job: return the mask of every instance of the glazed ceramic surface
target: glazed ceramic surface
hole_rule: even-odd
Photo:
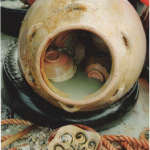
[[[50,136],[47,143],[48,147],[49,150],[58,150],[56,149],[63,150],[100,150],[101,148],[101,139],[99,134],[95,131],[92,129],[86,126],[80,125],[69,125],[60,128],[54,131]]]
[[[56,36],[55,42],[56,46],[60,48],[64,47],[68,48],[69,47],[73,47],[71,46],[75,45],[77,38],[77,34],[74,32],[66,31],[68,32],[65,32],[61,34],[57,37]]]
[[[74,62],[72,58],[70,57],[65,53],[59,52],[60,51],[51,50],[46,52],[44,60],[45,60],[44,65],[45,72],[47,77],[50,81],[57,82],[59,82],[67,80],[73,77],[75,74],[77,70],[77,67]]]
[[[115,102],[131,89],[138,78],[142,69],[145,57],[146,47],[146,42],[144,30],[138,14],[128,1],[124,0],[63,0],[43,0],[36,0],[25,17],[20,31],[19,40],[19,64],[26,79],[30,86],[43,98],[56,106],[64,109],[69,112],[82,111],[90,111],[105,107]],[[68,31],[76,31],[78,30],[85,30],[100,37],[105,43],[108,46],[112,61],[111,71],[109,77],[103,86],[98,90],[85,96],[82,101],[72,101],[69,97],[69,95],[59,90],[51,84],[46,76],[44,68],[44,59],[47,48],[53,40],[55,38],[62,33]]]
[[[91,58],[87,58],[84,63],[84,71],[87,76],[93,78],[95,78],[102,81],[107,81],[109,77],[109,74],[111,70],[111,64],[112,66],[110,58],[105,58],[93,57],[89,57]]]
[[[91,34],[93,44],[100,49],[104,50],[108,50],[108,48],[104,41],[98,36],[94,34]]]

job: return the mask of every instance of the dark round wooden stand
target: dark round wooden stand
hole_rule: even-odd
[[[5,58],[4,65],[2,72],[2,83],[5,89],[2,93],[2,98],[10,107],[24,119],[41,126],[48,126],[52,128],[57,128],[65,125],[72,124],[80,124],[88,126],[95,129],[98,128],[99,131],[107,129],[121,122],[123,118],[124,118],[129,115],[129,113],[135,104],[138,98],[139,90],[139,82],[137,81],[130,91],[127,93],[119,100],[113,104],[107,107],[97,110],[89,112],[80,112],[70,113],[51,104],[34,92],[21,75],[17,69],[15,70],[15,66],[14,61],[12,62],[8,60],[13,60],[15,49],[11,49],[13,50],[9,51]]]

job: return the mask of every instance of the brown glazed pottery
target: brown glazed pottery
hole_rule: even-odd
[[[39,95],[52,104],[69,112],[82,111],[91,111],[106,107],[117,101],[122,97],[133,87],[139,76],[142,70],[145,59],[146,51],[146,39],[144,30],[139,16],[131,4],[126,0],[62,0],[36,0],[30,8],[23,21],[20,31],[18,45],[18,59],[23,75],[28,83]],[[84,96],[82,100],[76,101],[73,100],[70,95],[56,88],[47,77],[44,67],[44,62],[45,54],[52,41],[57,37],[61,38],[56,40],[57,45],[61,47],[66,46],[73,46],[77,38],[76,34],[79,31],[86,31],[90,34],[94,34],[104,41],[108,48],[111,55],[111,69],[109,73],[106,67],[106,69],[109,74],[108,78],[104,85],[97,90]],[[102,75],[98,73],[97,77],[102,79]],[[67,45],[68,41],[72,41],[71,44]],[[34,79],[30,81],[30,75]],[[68,33],[72,37],[68,38]],[[102,66],[104,64],[98,63]]]
[[[67,47],[72,47],[76,42],[77,38],[77,34],[76,33],[71,31],[66,31],[68,32],[64,32],[57,36],[59,37],[56,37],[55,42],[56,46],[60,48],[64,47],[69,48]]]
[[[96,131],[89,127],[82,125],[68,125],[57,129],[53,132],[51,134],[48,140],[47,144],[48,150],[57,150],[55,149],[64,150],[100,150],[102,145],[101,137],[100,136]]]
[[[101,66],[99,66],[100,69],[95,69],[99,67],[97,66],[100,64],[95,64],[94,68],[93,66],[92,69],[91,68],[89,72],[88,70],[88,75],[86,76],[93,78],[101,80],[103,82],[104,81],[104,77],[103,73],[101,73]],[[106,73],[105,76],[105,80],[107,80],[106,77]],[[108,77],[110,76],[108,75],[107,75]],[[88,69],[89,69],[89,68],[88,67]],[[94,70],[93,71],[93,69],[94,69]]]
[[[107,81],[109,77],[109,74],[111,70],[111,60],[107,58],[89,57],[91,58],[87,58],[84,63],[84,70],[85,74],[89,77],[98,79],[102,81],[103,83],[103,81]]]
[[[46,52],[44,60],[45,60],[44,65],[45,72],[48,79],[50,79],[50,81],[57,82],[63,81],[67,80],[71,78],[75,75],[77,68],[75,64],[74,63],[73,59],[70,57],[65,53],[59,52],[55,50],[51,50]]]

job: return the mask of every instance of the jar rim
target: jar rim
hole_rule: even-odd
[[[112,88],[115,83],[116,83],[118,75],[117,77],[117,75],[119,71],[119,59],[118,61],[116,50],[115,52],[113,44],[107,35],[105,35],[105,33],[99,29],[94,27],[94,26],[83,24],[71,24],[61,27],[59,27],[52,32],[46,37],[45,38],[39,47],[36,58],[36,68],[38,76],[39,82],[40,82],[42,87],[44,88],[47,93],[56,99],[67,104],[72,105],[83,105],[93,103],[100,100],[101,99],[107,95]],[[68,30],[85,30],[95,34],[98,36],[105,42],[109,49],[111,55],[113,68],[111,68],[110,76],[103,86],[103,88],[101,93],[98,95],[90,99],[79,101],[74,101],[68,98],[65,98],[60,96],[51,90],[47,85],[43,78],[43,76],[41,72],[41,66],[40,64],[42,60],[41,61],[41,56],[44,50],[45,52],[47,48],[51,42],[56,36],[62,32],[66,31]],[[104,86],[106,84],[107,82],[107,86]]]

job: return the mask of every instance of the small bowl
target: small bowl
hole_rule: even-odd
[[[109,75],[111,68],[111,61],[109,59],[103,58],[94,57],[90,57],[89,59],[88,57],[84,63],[84,71],[87,76],[93,78],[100,80],[103,82],[103,81],[107,81],[109,77]]]
[[[102,145],[101,137],[100,136],[96,131],[89,127],[82,125],[68,125],[57,129],[53,132],[51,134],[48,140],[47,144],[48,150],[57,149],[57,148],[61,150],[67,150],[71,149],[78,150],[87,149],[100,150]]]
[[[77,33],[76,33],[72,31],[69,31],[61,33],[57,38],[56,36],[55,43],[58,48],[63,48],[64,47],[68,48],[73,46],[74,45],[75,45],[77,38]]]
[[[85,55],[85,47],[82,42],[79,41],[75,44],[76,45],[70,48],[57,48],[58,51],[67,53],[67,54],[73,58],[76,62],[77,64],[81,62],[81,59],[82,61]]]
[[[77,66],[74,63],[73,59],[70,57],[65,53],[59,52],[55,50],[50,50],[52,51],[48,51],[45,55],[45,57],[44,61],[45,59],[44,66],[46,75],[49,80],[53,82],[59,82],[67,80],[73,77],[75,74],[77,70]]]

